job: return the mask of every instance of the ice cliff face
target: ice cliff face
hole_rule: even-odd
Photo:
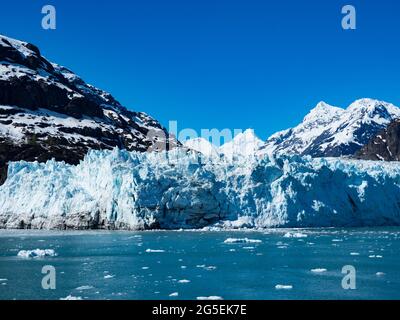
[[[91,151],[77,167],[52,160],[45,163],[14,162],[10,164],[7,181],[0,188],[0,228],[85,229],[90,228],[146,229],[157,228],[169,229],[186,228],[199,228],[208,226],[231,227],[306,227],[400,225],[400,165],[378,162],[331,159],[302,158],[297,156],[272,158],[267,156],[261,159],[230,162],[224,160],[211,162],[207,158],[178,149],[165,153],[144,153],[122,151],[115,149],[111,151]]]

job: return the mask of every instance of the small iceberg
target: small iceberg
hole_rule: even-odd
[[[178,283],[189,283],[192,281],[185,279],[181,279],[183,280],[179,280]]]
[[[60,298],[60,300],[82,300],[82,297],[75,296],[69,295],[68,296],[64,298]]]
[[[241,238],[229,238],[225,240],[224,243],[230,244],[247,243],[262,243],[262,241],[257,239]]]
[[[75,289],[79,291],[90,290],[94,288],[93,286],[85,285],[83,286],[78,287]]]
[[[40,249],[36,249],[34,250],[22,250],[18,252],[17,256],[23,258],[36,258],[45,257],[47,256],[52,257],[57,256],[57,255],[53,249],[43,249],[45,250]]]
[[[322,273],[327,272],[327,269],[323,268],[314,268],[316,269],[311,269],[311,272],[316,273]]]
[[[291,285],[283,285],[279,284],[275,286],[275,289],[278,290],[289,290],[293,289],[293,286]]]
[[[288,232],[286,233],[285,233],[283,237],[286,238],[306,238],[308,237],[307,234],[302,233],[298,232]]]
[[[223,300],[223,298],[219,296],[207,296],[209,297],[204,296],[200,296],[195,299],[200,300]]]
[[[215,266],[197,265],[195,266],[198,268],[199,268],[210,271],[213,270],[217,269],[217,267]]]
[[[146,249],[146,252],[149,253],[161,253],[165,252],[165,250],[157,249]]]

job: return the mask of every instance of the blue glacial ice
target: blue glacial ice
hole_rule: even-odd
[[[211,159],[181,150],[174,150],[167,153],[137,153],[115,149],[111,151],[91,151],[79,165],[74,166],[52,160],[45,163],[14,162],[9,165],[8,178],[0,188],[0,228],[78,229],[95,228],[125,229],[138,230],[159,228],[163,229],[222,228],[314,227],[400,225],[400,164],[328,158],[314,159],[308,157],[290,156],[273,157],[267,154],[262,158],[249,157],[232,159],[216,158]]]

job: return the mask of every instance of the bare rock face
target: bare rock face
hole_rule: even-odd
[[[72,164],[77,164],[82,159],[89,149],[111,149],[115,147],[132,151],[156,151],[175,148],[178,144],[174,137],[170,137],[165,128],[157,121],[145,113],[132,111],[125,108],[110,94],[84,82],[81,78],[66,68],[50,62],[41,55],[40,51],[36,46],[0,35],[0,184],[5,181],[7,162],[23,160],[43,162],[53,158]]]
[[[356,158],[368,160],[396,161],[400,161],[400,120],[396,120],[391,122],[388,127],[383,130],[356,154]]]

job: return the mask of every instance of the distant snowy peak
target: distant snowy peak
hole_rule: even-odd
[[[351,104],[347,109],[343,109],[329,105],[322,101],[313,109],[309,113],[298,126],[272,135],[260,149],[258,153],[264,154],[266,153],[310,155],[314,157],[322,157],[326,156],[330,157],[347,156],[353,155],[365,145],[379,132],[395,119],[400,118],[400,109],[392,104],[382,101],[371,99],[360,99]]]
[[[256,136],[253,129],[248,129],[242,133],[237,134],[231,141],[226,143],[219,148],[219,152],[227,157],[240,156],[250,156],[254,155],[259,148],[263,145],[263,141]]]
[[[188,148],[196,151],[199,152],[204,155],[210,157],[218,157],[219,155],[218,147],[214,145],[207,140],[203,138],[199,137],[201,138],[197,138],[186,140],[188,141],[183,142],[183,145]]]
[[[226,143],[219,147],[213,144],[206,139],[202,138],[198,138],[190,139],[183,143],[184,146],[188,148],[199,152],[206,156],[211,157],[218,157],[223,156],[228,159],[232,159],[236,156],[243,157],[254,156],[257,150],[262,146],[264,142],[256,136],[253,129],[248,129],[243,132],[238,134],[230,141]]]
[[[315,108],[314,108],[307,114],[303,120],[303,123],[312,123],[310,124],[321,122],[325,123],[329,123],[333,119],[337,119],[345,111],[341,108],[334,106],[328,104],[322,101],[317,104]]]

